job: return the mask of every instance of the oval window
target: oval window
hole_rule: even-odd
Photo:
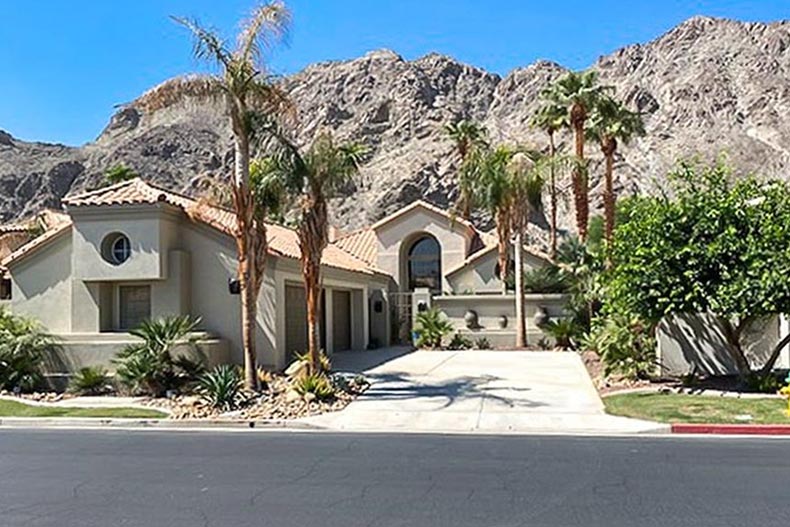
[[[115,265],[119,265],[128,260],[131,255],[131,245],[127,236],[120,233],[114,233],[105,237],[102,247],[102,257],[108,262]]]

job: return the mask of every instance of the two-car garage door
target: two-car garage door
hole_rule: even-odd
[[[285,299],[286,319],[286,349],[288,361],[292,360],[295,353],[302,353],[307,350],[308,335],[307,326],[307,313],[305,291],[301,285],[288,285],[286,289]],[[351,292],[334,290],[332,294],[332,337],[334,351],[343,351],[351,348]],[[324,299],[322,294],[322,308],[319,316],[321,320],[327,311],[324,307]],[[326,338],[322,330],[322,341]],[[322,323],[322,328],[327,326]]]

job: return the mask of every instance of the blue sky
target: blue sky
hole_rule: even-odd
[[[520,0],[290,0],[294,21],[288,44],[277,50],[271,59],[274,71],[283,75],[294,72],[313,62],[357,57],[372,49],[390,48],[409,60],[436,51],[502,75],[543,57],[577,69],[589,66],[596,58],[629,44],[651,40],[689,17],[700,14],[752,21],[770,21],[790,18],[790,0],[662,0],[654,3],[635,0],[568,0],[548,2]],[[190,16],[229,35],[256,0],[0,0],[0,127],[23,139],[78,145],[94,139],[106,125],[115,105],[130,101],[151,86],[175,75],[201,68],[191,57],[189,36],[169,19],[169,15]]]

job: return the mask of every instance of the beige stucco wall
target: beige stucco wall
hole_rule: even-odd
[[[416,208],[375,229],[378,243],[378,254],[377,267],[392,277],[399,290],[404,290],[408,287],[404,263],[405,259],[404,255],[413,241],[422,234],[429,234],[435,237],[441,248],[442,262],[443,291],[449,289],[450,285],[445,276],[447,271],[460,264],[465,260],[470,242],[471,234],[466,226],[458,222],[452,223],[447,217],[423,208]]]
[[[12,298],[10,305],[13,312],[36,319],[51,332],[62,333],[71,331],[72,291],[71,267],[72,259],[72,241],[70,231],[66,231],[34,255],[26,258],[11,266],[9,270],[12,278]]]
[[[500,279],[495,273],[495,269],[498,262],[498,254],[497,250],[492,250],[473,261],[467,266],[451,274],[447,278],[450,287],[453,292],[460,294],[489,293],[497,293],[502,291],[502,285]],[[546,262],[524,250],[523,255],[523,262],[525,273],[544,266]]]

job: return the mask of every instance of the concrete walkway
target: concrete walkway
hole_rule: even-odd
[[[667,431],[668,427],[655,423],[605,415],[603,405],[578,354],[571,352],[475,351],[411,351],[406,349],[390,348],[383,350],[337,354],[333,359],[334,370],[361,372],[373,382],[371,388],[341,412],[306,419],[312,424],[338,430],[406,432],[487,433],[570,433],[611,434]]]

